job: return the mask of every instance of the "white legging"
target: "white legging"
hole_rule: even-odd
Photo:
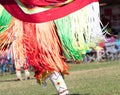
[[[50,75],[50,79],[52,82],[57,91],[58,91],[59,95],[65,95],[69,94],[67,87],[65,83],[61,74],[57,72],[54,72],[54,73]]]

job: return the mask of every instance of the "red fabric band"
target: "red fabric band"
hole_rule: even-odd
[[[14,0],[0,0],[0,2],[11,15],[25,22],[39,23],[44,22],[45,22],[57,19],[65,16],[84,7],[89,4],[93,2],[98,2],[98,0],[76,0],[71,3],[57,8],[53,8],[49,10],[42,12],[41,12],[34,14],[26,14],[22,11]]]

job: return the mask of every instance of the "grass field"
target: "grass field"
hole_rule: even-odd
[[[69,64],[70,68],[70,74],[65,76],[65,80],[69,90],[72,95],[120,95],[120,61],[113,61],[109,62],[96,63],[78,64]],[[31,80],[15,81],[14,82],[15,74],[10,74],[8,75],[0,76],[0,95],[53,95],[57,94],[57,93],[50,81],[49,79],[47,82],[47,86],[45,87],[42,85],[37,84],[35,79],[33,78]],[[31,77],[33,77],[33,72],[32,74],[31,72]],[[23,73],[23,77],[24,79],[24,75]]]

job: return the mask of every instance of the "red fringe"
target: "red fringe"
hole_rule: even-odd
[[[62,58],[62,55],[60,55],[60,43],[57,35],[55,30],[55,26],[53,22],[48,22],[39,24],[29,23],[24,22],[23,26],[24,30],[23,43],[25,45],[27,57],[28,57],[29,64],[33,67],[35,72],[35,76],[37,80],[40,80],[41,76],[42,78],[46,72],[51,73],[54,71],[56,71],[66,73],[68,69],[68,67],[67,65]]]

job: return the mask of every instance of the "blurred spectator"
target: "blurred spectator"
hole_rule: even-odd
[[[4,52],[1,52],[0,57],[0,64],[1,72],[3,75],[5,71],[6,72],[8,69],[6,67],[8,63],[6,52],[2,51]]]
[[[115,42],[116,41],[116,37],[115,39],[114,35],[107,35],[106,38],[106,42],[110,43],[111,42]]]

